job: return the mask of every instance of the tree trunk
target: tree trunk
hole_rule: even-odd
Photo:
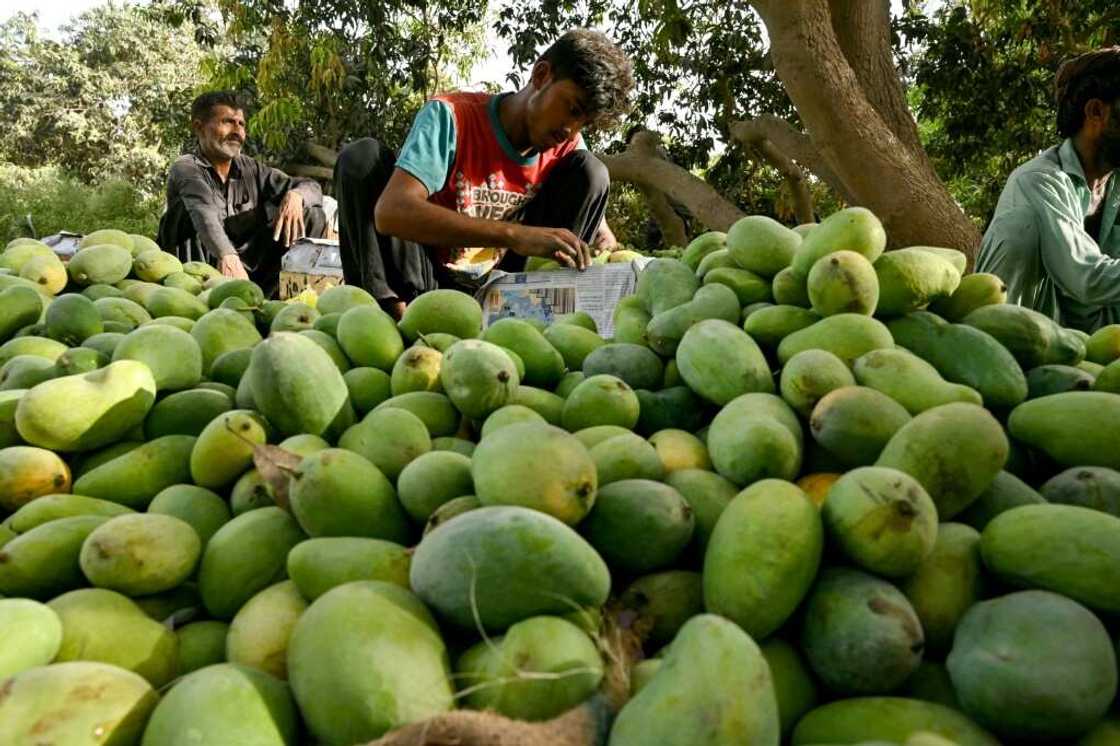
[[[321,166],[302,164],[286,164],[282,170],[291,176],[295,176],[311,178],[319,180],[324,180],[329,182],[333,180],[333,172],[332,168]]]
[[[856,203],[872,209],[883,222],[892,246],[927,244],[957,248],[973,258],[981,240],[979,230],[963,212],[933,170],[924,154],[908,145],[884,120],[865,92],[834,31],[828,0],[751,0],[767,25],[775,68],[793,102],[814,145]],[[859,26],[866,31],[856,44],[882,46],[888,39],[870,35],[870,27]],[[876,2],[877,13],[887,13],[887,5]]]
[[[332,149],[313,142],[308,142],[305,147],[309,155],[326,167],[333,168],[338,158],[338,151]]]
[[[641,189],[650,189],[660,192],[668,199],[685,206],[691,214],[710,230],[725,231],[736,221],[744,216],[743,212],[724,198],[706,182],[668,160],[655,133],[645,131],[636,133],[625,153],[617,155],[596,155],[607,166],[611,179],[634,184]]]

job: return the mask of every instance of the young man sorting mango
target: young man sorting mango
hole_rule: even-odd
[[[399,156],[374,138],[359,139],[341,150],[334,172],[335,193],[339,203],[339,237],[345,282],[364,288],[397,318],[415,296],[438,287],[476,288],[493,268],[520,271],[527,256],[547,257],[579,270],[590,265],[592,243],[609,246],[613,241],[604,219],[610,181],[605,165],[583,147],[582,130],[610,126],[626,111],[633,80],[630,63],[622,51],[601,33],[575,29],[561,36],[533,66],[528,83],[518,92],[497,94],[454,92],[431,98],[416,116]]]

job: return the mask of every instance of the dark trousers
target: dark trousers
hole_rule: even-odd
[[[443,268],[433,261],[429,249],[420,244],[377,232],[374,225],[374,208],[394,169],[396,158],[392,151],[373,138],[363,138],[347,145],[341,150],[334,169],[335,196],[338,202],[338,224],[340,251],[345,283],[362,287],[382,301],[398,299],[408,302],[420,294],[439,287],[454,286]],[[550,172],[536,196],[525,204],[518,214],[518,222],[529,226],[567,228],[590,244],[605,214],[609,187],[609,175],[604,164],[587,151],[581,150],[567,155]],[[521,271],[525,259],[510,251],[498,267],[507,271]]]
[[[281,263],[287,248],[273,239],[274,229],[273,225],[278,209],[275,205],[261,205],[225,220],[226,232],[252,280],[262,288],[266,298],[274,297],[278,291]],[[204,261],[216,266],[218,262],[202,247],[186,209],[169,209],[161,219],[160,238],[164,249],[176,254],[181,261]],[[326,233],[329,224],[321,206],[304,206],[304,219],[305,237],[322,238]]]

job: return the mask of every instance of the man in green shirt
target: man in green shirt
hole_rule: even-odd
[[[1090,332],[1106,324],[1120,323],[1120,225],[1116,225],[1120,204],[1120,186],[1112,171],[1120,166],[1120,47],[1111,47],[1075,57],[1062,65],[1056,78],[1057,128],[1064,141],[1017,168],[1011,175],[1001,195],[977,257],[977,271],[999,275],[1008,286],[1008,301],[1032,308],[1067,326]]]

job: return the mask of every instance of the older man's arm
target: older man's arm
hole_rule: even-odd
[[[225,231],[220,206],[215,202],[213,192],[201,170],[188,163],[175,163],[170,170],[168,190],[169,194],[177,194],[182,201],[200,242],[207,253],[214,258],[223,275],[239,279],[249,278],[234,246]]]

